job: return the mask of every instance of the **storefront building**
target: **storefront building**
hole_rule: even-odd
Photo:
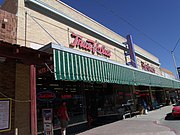
[[[118,108],[129,101],[133,100],[134,105],[140,104],[142,99],[152,105],[154,100],[162,104],[165,102],[166,95],[165,91],[170,89],[172,90],[180,88],[180,82],[174,79],[166,78],[161,75],[160,64],[159,59],[133,43],[133,39],[131,34],[124,38],[76,10],[59,1],[53,0],[12,0],[6,0],[5,4],[1,8],[17,15],[17,32],[16,43],[26,47],[28,47],[46,52],[53,56],[53,60],[50,64],[45,62],[36,66],[36,86],[37,114],[35,114],[37,117],[37,128],[38,134],[43,134],[43,127],[42,108],[53,108],[53,123],[54,131],[56,132],[60,129],[57,117],[57,110],[63,99],[67,101],[68,112],[70,116],[69,129],[77,126],[82,127],[89,122],[89,114],[95,121],[95,119],[99,121],[108,116],[118,116],[119,112]],[[138,109],[135,106],[134,111]],[[160,101],[155,100],[160,98]]]

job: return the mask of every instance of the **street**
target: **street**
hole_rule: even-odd
[[[172,113],[168,113],[165,117],[160,120],[159,123],[162,125],[168,126],[168,127],[172,129],[170,130],[174,130],[177,135],[180,135],[180,118],[176,118],[174,119],[171,114]]]
[[[122,120],[109,124],[92,129],[79,134],[80,135],[107,135],[111,134],[116,135],[122,134],[120,135],[180,135],[180,134],[178,134],[180,131],[180,120],[177,119],[173,120],[172,121],[172,117],[170,117],[169,113],[171,113],[172,106],[166,106],[159,109],[151,111],[146,115],[138,115],[137,117],[129,118]]]

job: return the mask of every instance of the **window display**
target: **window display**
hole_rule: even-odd
[[[56,81],[56,85],[54,80],[53,84],[52,84],[48,81],[46,82],[43,83],[45,84],[39,85],[37,87],[37,113],[38,119],[37,117],[38,123],[38,132],[42,132],[43,130],[42,109],[47,108],[52,108],[53,112],[53,128],[55,129],[60,127],[60,120],[57,114],[57,111],[62,101],[66,101],[68,113],[70,118],[69,125],[74,124],[80,122],[86,121],[85,104],[83,93],[79,83],[71,82],[64,82]]]
[[[129,87],[127,86],[116,85],[108,84],[107,87],[102,87],[101,89],[97,89],[95,86],[96,89],[97,97],[96,101],[97,99],[98,110],[97,108],[98,116],[101,116],[114,115],[119,113],[118,110],[122,105],[122,104],[126,104],[128,100],[130,100],[132,98],[131,95],[131,91]]]

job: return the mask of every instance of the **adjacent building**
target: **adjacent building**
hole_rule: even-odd
[[[168,78],[175,79],[175,78],[174,74],[170,71],[164,68],[160,68],[162,75],[163,76],[166,78]]]

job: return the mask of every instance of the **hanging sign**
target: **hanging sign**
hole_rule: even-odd
[[[56,97],[56,95],[52,92],[48,91],[45,91],[37,93],[37,99],[41,101],[50,101],[55,99]]]
[[[100,43],[97,42],[89,39],[85,40],[87,41],[83,40],[83,37],[74,33],[73,34],[72,32],[71,37],[75,39],[74,40],[70,45],[72,47],[79,47],[79,49],[83,49],[92,53],[93,54],[95,54],[95,52],[100,55],[103,55],[107,57],[111,57],[111,51],[105,48],[105,46],[100,44]]]

